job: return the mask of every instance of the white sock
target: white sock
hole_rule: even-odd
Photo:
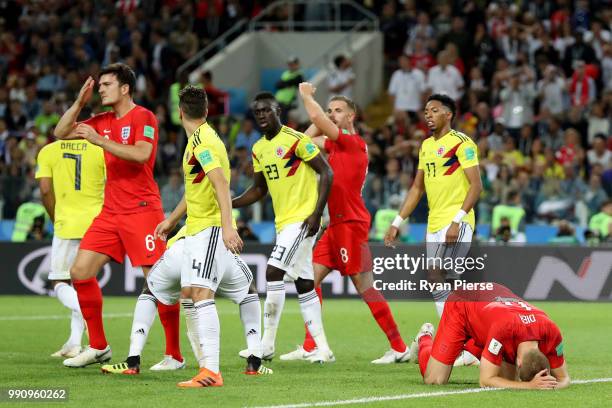
[[[193,303],[197,313],[198,321],[198,329],[200,340],[200,345],[204,361],[204,367],[215,373],[219,372],[220,336],[220,325],[217,311],[215,301],[211,299],[201,301]]]
[[[436,309],[439,316],[440,317],[441,317],[444,309],[444,305],[446,301],[450,294],[450,291],[446,290],[433,290],[432,292],[432,296],[435,302]]]
[[[276,334],[285,301],[285,285],[283,281],[267,282],[267,290],[266,299],[264,305],[264,331],[262,339],[262,344],[264,349],[274,349]]]
[[[305,323],[319,350],[329,350],[329,346],[325,334],[322,321],[321,306],[318,296],[315,290],[302,294],[298,294],[298,298],[303,318]]]
[[[261,358],[263,354],[263,349],[261,339],[261,307],[258,294],[247,294],[239,306],[240,315],[243,325],[247,346],[249,353],[257,357]]]
[[[157,313],[157,301],[154,296],[146,294],[141,294],[138,298],[135,307],[130,339],[130,344],[128,356],[140,356],[145,344],[151,327]]]
[[[55,287],[55,292],[58,299],[63,305],[71,310],[71,332],[67,344],[72,345],[81,345],[83,332],[84,332],[85,324],[84,320],[82,316],[78,300],[77,294],[73,287],[64,282],[60,282]]]
[[[197,313],[195,309],[193,301],[190,299],[181,299],[180,301],[183,308],[186,323],[187,333],[188,338],[193,352],[200,366],[200,368],[204,367],[204,361],[200,346],[200,343],[198,331],[198,318]]]

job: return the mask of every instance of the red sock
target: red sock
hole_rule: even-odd
[[[404,352],[406,350],[406,346],[400,334],[390,309],[387,302],[379,291],[372,287],[363,293],[362,297],[369,307],[374,318],[387,337],[393,350],[400,352]]]
[[[306,325],[305,326],[305,336],[302,348],[303,347],[305,351],[310,352],[316,347],[316,344],[309,332]],[[315,288],[315,290],[319,298],[319,300],[322,306],[322,291],[320,286]]]
[[[105,336],[102,317],[102,312],[103,302],[102,293],[96,278],[95,277],[83,280],[73,280],[73,286],[76,291],[82,315],[86,322],[90,340],[90,346],[95,349],[102,350],[106,348],[108,344]]]
[[[179,331],[180,309],[180,304],[178,303],[174,305],[168,306],[158,302],[158,312],[161,323],[164,329],[166,346],[166,350],[165,354],[171,356],[178,361],[184,361],[180,350]]]
[[[427,365],[431,355],[431,351],[433,344],[433,340],[431,336],[427,335],[422,335],[418,342],[419,348],[418,359],[419,363],[420,371],[423,377],[424,377],[426,371]]]
[[[475,343],[474,339],[470,338],[464,345],[464,349],[473,355],[477,358],[480,359],[482,354],[483,349],[477,346]]]

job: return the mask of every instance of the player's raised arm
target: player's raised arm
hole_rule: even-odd
[[[65,139],[78,138],[79,136],[72,132],[77,125],[77,119],[82,109],[88,102],[91,98],[95,84],[95,81],[92,77],[88,77],[81,89],[77,98],[70,108],[62,115],[54,130],[54,136],[59,139]]]
[[[305,134],[311,138],[314,144],[318,147],[323,150],[324,149],[325,141],[327,138],[323,135],[321,131],[315,124],[311,124],[306,130],[304,133]]]
[[[244,193],[237,197],[232,200],[232,208],[239,208],[247,206],[256,202],[266,196],[268,189],[265,179],[261,171],[254,172],[254,182]]]
[[[310,82],[303,82],[299,84],[299,91],[304,103],[305,108],[312,123],[326,136],[332,140],[338,139],[339,133],[339,129],[327,116],[320,105],[314,100],[314,94],[316,89]]]
[[[392,224],[387,231],[384,238],[385,246],[394,247],[394,243],[398,236],[399,232],[399,227],[404,220],[409,217],[416,207],[422,196],[425,190],[424,181],[424,173],[422,169],[418,169],[413,183],[403,203],[398,215],[397,215]]]
[[[124,145],[105,138],[98,134],[94,128],[86,124],[82,123],[77,126],[75,134],[79,137],[85,139],[94,144],[102,148],[115,156],[124,160],[144,164],[150,159],[153,149],[153,144],[142,140],[136,141],[134,145]]]
[[[318,193],[318,197],[314,212],[303,222],[308,227],[308,237],[316,234],[320,227],[321,223],[321,219],[330,191],[333,179],[333,172],[327,161],[323,158],[321,154],[319,154],[305,163],[312,167],[319,176]]]

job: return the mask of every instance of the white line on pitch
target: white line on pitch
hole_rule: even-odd
[[[281,405],[253,407],[256,408],[302,408],[356,404],[373,403],[377,402],[398,400],[422,398],[427,398],[453,395],[468,394],[492,391],[500,391],[500,388],[471,388],[466,390],[430,392],[411,394],[404,394],[389,396],[371,397],[367,397],[348,400],[326,401]],[[612,382],[612,378],[596,378],[598,379],[572,380],[572,384],[580,384],[597,383]]]

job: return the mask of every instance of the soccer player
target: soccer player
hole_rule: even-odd
[[[502,285],[493,284],[492,290],[469,291],[465,290],[453,292],[448,299],[434,340],[434,329],[431,323],[423,324],[411,349],[417,356],[421,373],[426,384],[444,384],[448,382],[455,360],[468,340],[473,341],[474,345],[481,349],[480,372],[479,382],[482,387],[490,387],[524,389],[549,389],[564,388],[571,384],[563,354],[563,343],[559,328],[544,312],[521,299]]]
[[[82,335],[85,327],[76,292],[70,284],[70,269],[77,253],[82,237],[94,218],[100,211],[102,206],[105,175],[105,167],[103,150],[85,140],[67,140],[65,141],[56,141],[43,147],[37,156],[37,168],[35,176],[38,180],[43,203],[54,225],[54,234],[51,253],[51,271],[48,277],[52,284],[59,301],[71,311],[71,332],[69,338],[59,351],[55,352],[52,357],[73,358],[81,352]]]
[[[333,177],[332,169],[308,136],[282,125],[280,118],[281,112],[279,104],[271,93],[260,93],[255,98],[251,107],[257,123],[264,135],[253,147],[254,184],[232,202],[234,208],[244,207],[258,201],[270,192],[275,213],[276,243],[269,258],[266,272],[267,292],[264,309],[263,359],[272,359],[274,355],[276,334],[285,300],[285,274],[294,281],[303,318],[317,346],[317,352],[308,358],[312,362],[331,362],[336,361],[326,339],[321,316],[321,306],[314,288],[314,274],[312,262],[312,250],[316,234],[320,228],[321,219],[329,193]],[[241,351],[240,356],[246,357],[247,352]]]
[[[399,213],[386,233],[384,241],[387,246],[393,246],[398,236],[400,224],[412,213],[425,191],[429,208],[426,242],[428,258],[463,258],[467,255],[475,226],[475,217],[473,209],[482,190],[478,161],[477,146],[469,137],[450,128],[456,109],[455,101],[446,95],[433,94],[427,100],[424,112],[427,126],[433,134],[423,142],[419,154],[419,161],[416,176]],[[445,301],[451,291],[435,289],[432,293],[438,313],[441,317]],[[428,279],[432,282],[440,283],[445,281],[447,272],[432,267],[428,272]]]
[[[230,298],[236,303],[253,303],[250,308],[244,310],[251,315],[243,317],[251,322],[249,329],[253,336],[259,337],[259,321],[260,311],[258,294],[249,292],[252,274],[237,254],[242,250],[243,243],[238,234],[232,214],[231,197],[229,187],[231,171],[224,143],[206,121],[207,113],[207,98],[204,90],[189,85],[179,92],[179,110],[184,129],[189,136],[183,159],[183,167],[185,186],[185,196],[167,219],[158,225],[155,235],[163,237],[168,234],[186,212],[187,217],[181,276],[181,286],[190,288],[191,298],[195,309],[203,363],[198,374],[190,380],[178,383],[179,387],[193,388],[223,386],[223,380],[219,366],[220,344],[220,326],[215,301],[216,291]],[[261,344],[256,341],[249,344],[249,355],[247,359],[247,374],[257,374],[261,364]]]
[[[134,103],[132,97],[135,84],[135,75],[132,69],[124,64],[111,64],[101,70],[98,88],[102,104],[112,109],[80,123],[76,122],[79,113],[91,98],[96,83],[90,76],[83,85],[75,102],[64,114],[55,128],[54,135],[61,139],[81,138],[103,148],[107,174],[102,211],[94,220],[83,237],[75,260],[70,271],[74,287],[77,293],[81,310],[88,327],[90,346],[76,356],[64,361],[64,365],[70,367],[83,367],[90,364],[109,361],[112,353],[104,332],[102,317],[102,295],[96,276],[101,267],[111,260],[122,263],[127,252],[133,266],[141,266],[146,277],[150,268],[164,252],[164,243],[154,237],[155,228],[164,218],[158,186],[152,178],[157,146],[157,120],[152,112]],[[184,364],[179,345],[179,306],[169,307],[159,304],[159,315],[166,334],[166,353],[172,359],[164,359],[155,369],[177,369]],[[151,313],[152,309],[145,306],[149,300],[139,296],[134,314]]]
[[[148,296],[166,305],[175,305],[180,300],[185,316],[188,338],[195,356],[201,368],[205,367],[205,362],[200,345],[200,339],[198,329],[198,318],[191,296],[191,291],[188,286],[181,288],[181,274],[185,241],[187,226],[183,226],[167,243],[166,250],[161,258],[153,266],[147,277]],[[245,373],[251,375],[272,374],[272,370],[261,365],[261,354],[262,350],[260,333],[261,323],[261,308],[251,272],[241,259],[237,257],[237,261],[247,279],[240,277],[240,281],[244,282],[243,286],[237,290],[230,285],[234,283],[222,280],[216,293],[223,294],[228,293],[228,297],[239,305],[240,314],[250,355]],[[130,347],[130,356],[140,356],[154,319],[152,314],[147,321],[135,321],[132,332],[143,330],[144,336],[132,336]],[[116,364],[102,365],[102,371],[106,373],[121,374],[138,374],[139,370],[135,367],[130,367],[127,361]]]
[[[361,194],[367,172],[368,162],[367,145],[357,133],[353,124],[356,113],[356,107],[353,101],[344,96],[333,96],[328,105],[327,116],[314,98],[315,89],[312,84],[306,82],[299,84],[299,90],[312,124],[305,134],[313,137],[313,142],[328,153],[329,163],[334,173],[334,177],[328,202],[330,224],[315,246],[313,258],[315,278],[314,283],[320,297],[320,285],[324,278],[334,269],[339,271],[344,276],[349,276],[359,293],[370,309],[373,316],[387,337],[391,347],[381,358],[371,361],[376,364],[384,364],[407,361],[409,357],[409,349],[401,337],[389,306],[380,292],[373,287],[373,274],[368,264],[370,260],[368,241],[370,218]],[[314,351],[314,342],[307,330],[303,345],[292,352],[281,356],[281,360],[306,360]]]

